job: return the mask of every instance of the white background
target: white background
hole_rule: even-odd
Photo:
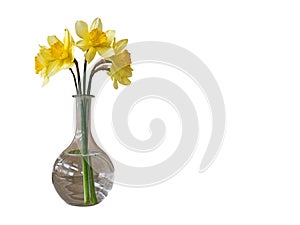
[[[0,83],[1,101],[0,119],[1,123],[1,182],[0,189],[1,199],[0,224],[9,224],[182,224],[299,224],[300,186],[299,182],[300,162],[299,145],[300,111],[299,104],[300,66],[300,6],[298,0],[261,0],[243,1],[239,0],[183,1],[55,1],[11,1],[0,2],[1,32],[0,37],[1,77]],[[38,44],[46,44],[47,35],[57,34],[61,39],[64,27],[69,27],[72,33],[75,21],[81,19],[90,23],[96,17],[101,17],[105,29],[115,29],[119,38],[127,37],[131,42],[146,41],[163,41],[176,44],[196,53],[212,71],[223,93],[227,115],[227,130],[222,149],[215,163],[204,173],[198,173],[202,150],[197,151],[190,163],[176,176],[160,185],[140,189],[124,187],[116,185],[105,201],[97,206],[86,208],[68,206],[59,198],[51,184],[52,163],[72,137],[72,79],[62,73],[53,78],[45,88],[41,88],[41,80],[34,72],[34,57],[38,50]]]

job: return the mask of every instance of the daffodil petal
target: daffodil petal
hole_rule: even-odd
[[[88,50],[89,47],[87,41],[85,40],[81,40],[77,42],[76,45],[78,47],[82,50],[84,51]]]
[[[116,89],[118,89],[118,84],[116,79],[114,79],[113,82],[113,87]]]
[[[43,88],[47,83],[48,85],[49,79],[48,77],[44,77],[44,80],[42,86]]]
[[[127,45],[128,41],[128,39],[123,39],[121,40],[116,43],[114,43],[114,46],[113,46],[115,54],[119,54],[120,53],[124,50]]]
[[[54,35],[52,36],[48,36],[47,40],[49,45],[51,46],[52,45],[58,42],[60,42],[62,45],[62,42]]]
[[[107,37],[107,42],[106,40],[107,45],[111,45],[112,41],[113,42],[115,35],[115,31],[113,30],[109,30],[105,32]]]
[[[64,44],[64,49],[68,50],[69,49],[74,45],[74,41],[68,29],[65,29]]]
[[[104,56],[106,52],[107,53],[111,48],[109,47],[102,47],[98,49],[96,50],[98,50],[98,54],[101,56]]]
[[[52,57],[50,52],[49,49],[44,46],[40,46],[40,53],[41,57],[42,57],[47,60],[49,61],[53,60],[53,57]]]
[[[124,85],[130,85],[131,81],[126,77],[123,77],[119,82]]]
[[[131,77],[132,76],[132,72],[133,70],[129,65],[127,66],[123,68],[122,67],[123,76],[126,77]]]
[[[92,46],[92,49],[91,47],[85,55],[85,58],[89,64],[94,58],[96,53],[95,47],[94,49]]]
[[[84,39],[88,34],[88,26],[86,22],[82,21],[77,21],[75,25],[76,34],[81,38]]]
[[[99,51],[98,50],[99,55],[100,55],[106,59],[110,61],[113,61],[109,58],[114,55],[114,52],[112,48],[110,48],[106,49],[106,52],[101,55]]]
[[[49,78],[50,77],[54,75],[61,70],[62,63],[60,62],[62,61],[54,61],[50,63],[49,64],[47,68],[46,74]]]
[[[39,74],[42,70],[44,67],[43,63],[41,62],[43,61],[41,61],[39,56],[36,56],[35,59],[35,70],[36,74]]]
[[[75,59],[71,60],[69,59],[66,59],[63,63],[61,67],[61,69],[67,69],[71,68],[74,64],[73,60]]]
[[[96,18],[92,23],[90,27],[90,30],[97,29],[102,30],[102,23],[100,19],[101,18]]]

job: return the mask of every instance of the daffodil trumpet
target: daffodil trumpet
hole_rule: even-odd
[[[49,36],[47,40],[49,47],[41,45],[38,53],[35,58],[35,70],[44,80],[43,87],[49,82],[50,78],[62,70],[67,69],[71,72],[75,86],[76,95],[91,95],[91,90],[93,77],[100,72],[104,71],[110,77],[113,82],[113,86],[116,90],[119,84],[128,85],[132,82],[128,79],[132,76],[131,60],[131,56],[126,47],[129,40],[123,39],[117,42],[115,36],[115,31],[111,30],[103,31],[102,23],[100,18],[96,18],[89,27],[85,21],[77,21],[75,24],[76,35],[81,39],[75,43],[73,38],[68,29],[66,28],[63,41],[59,40],[56,36]],[[82,144],[80,151],[83,156],[82,164],[83,170],[84,203],[88,205],[97,203],[97,199],[95,195],[95,191],[93,177],[93,170],[91,166],[91,160],[89,156],[86,156],[88,152],[88,138],[87,138],[89,115],[89,106],[90,102],[83,99],[80,104],[81,114]],[[81,49],[84,53],[83,75],[80,72],[79,64],[74,55],[74,47]],[[97,54],[101,57],[94,65],[92,69],[87,84],[87,67],[96,57]],[[72,68],[74,65],[76,68],[76,75]]]

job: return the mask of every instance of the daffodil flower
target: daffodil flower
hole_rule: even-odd
[[[133,70],[130,65],[131,63],[131,59],[130,54],[128,50],[124,50],[129,40],[125,39],[116,42],[114,38],[113,46],[113,50],[115,54],[113,56],[106,58],[108,60],[112,62],[111,68],[109,69],[111,70],[106,73],[112,78],[114,88],[117,89],[118,87],[118,83],[125,85],[128,85],[132,82],[127,78],[132,76],[132,72]]]
[[[65,29],[65,34],[63,42],[59,40],[56,36],[48,36],[48,42],[50,49],[44,46],[40,46],[40,50],[35,59],[35,67],[36,73],[41,75],[44,79],[43,87],[49,82],[49,78],[54,75],[58,72],[63,69],[68,69],[72,67],[74,63],[74,53],[73,55],[74,43],[73,38],[67,29]]]
[[[76,46],[80,48],[81,50],[86,52],[85,54],[85,58],[88,63],[90,63],[94,58],[97,52],[98,52],[98,54],[102,56],[111,49],[111,44],[113,40],[115,35],[115,31],[111,30],[109,30],[105,32],[102,31],[102,24],[100,18],[96,18],[92,23],[89,31],[87,23],[83,21],[77,21],[75,25],[76,32],[78,36],[83,39],[76,43]]]
[[[40,74],[44,79],[44,83],[47,83],[49,79],[48,80],[47,72],[47,68],[49,63],[46,55],[50,55],[50,54],[47,48],[43,46],[40,46],[40,50],[36,57],[35,58],[35,70],[36,74]]]

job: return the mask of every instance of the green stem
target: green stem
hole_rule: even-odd
[[[74,57],[74,62],[76,67],[78,82],[78,86],[79,94],[83,93],[81,91],[81,85],[80,72],[78,62]]]
[[[84,196],[84,203],[85,205],[89,204],[90,201],[89,196],[89,191],[88,172],[88,166],[86,158],[87,150],[86,130],[85,128],[86,126],[85,122],[84,109],[84,101],[85,100],[81,99],[80,104],[80,111],[81,109],[80,116],[81,123],[82,139],[82,145],[81,154],[83,155],[82,160],[83,174],[83,178]]]
[[[91,204],[95,204],[98,202],[97,201],[94,184],[93,171],[91,159],[89,155],[88,146],[88,136],[89,128],[88,130],[89,122],[89,113],[90,101],[91,100],[82,98],[80,103],[81,117],[82,142],[82,153],[83,157],[82,161],[83,169],[83,175],[84,197],[84,204],[87,205]]]
[[[72,73],[75,85],[77,95],[79,92],[78,87],[75,75],[72,69],[73,68],[69,68],[69,69],[71,72]]]
[[[93,79],[93,74],[91,74],[89,78],[88,89],[87,90],[87,94],[90,95],[91,89],[92,77]]]
[[[88,95],[90,95],[91,90],[91,86],[93,77],[96,73],[100,71],[105,71],[103,70],[108,71],[109,71],[109,66],[107,65],[106,65],[96,68],[93,69],[90,75],[89,80],[87,92]]]
[[[83,79],[83,94],[85,94],[86,88],[86,76],[87,62],[88,61],[84,60],[84,64]]]

